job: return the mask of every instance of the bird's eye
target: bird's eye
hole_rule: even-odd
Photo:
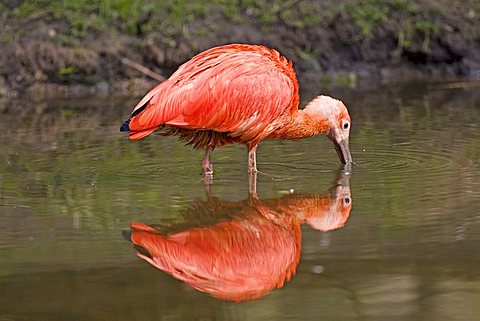
[[[351,201],[350,198],[345,198],[343,199],[344,205],[348,206],[349,205]]]
[[[342,126],[344,130],[348,130],[350,126],[350,123],[349,122],[344,120],[342,123]]]

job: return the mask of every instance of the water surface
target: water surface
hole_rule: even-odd
[[[357,164],[348,180],[351,202],[348,215],[331,229],[320,229],[303,219],[289,231],[278,218],[299,217],[306,209],[299,209],[293,199],[309,199],[318,204],[338,199],[339,163],[332,145],[324,136],[296,142],[270,140],[262,142],[258,151],[258,200],[249,199],[246,169],[246,150],[244,146],[229,146],[216,150],[212,157],[215,174],[210,196],[206,193],[200,171],[201,152],[186,148],[174,138],[154,137],[132,143],[117,131],[135,101],[65,101],[46,103],[25,102],[8,105],[0,116],[0,292],[0,320],[405,320],[478,320],[480,291],[480,215],[478,209],[480,205],[480,92],[478,87],[436,83],[383,88],[367,92],[338,90],[327,93],[343,98],[352,115],[351,151]],[[293,274],[258,295],[235,301],[200,289],[138,257],[135,248],[121,235],[133,222],[155,227],[164,235],[215,228],[219,224],[266,227],[290,237],[288,258],[300,255]],[[278,214],[264,216],[264,209]],[[277,257],[286,252],[278,247]],[[306,100],[315,94],[304,93]]]

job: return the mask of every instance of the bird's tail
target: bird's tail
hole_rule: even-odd
[[[120,132],[129,132],[129,138],[132,140],[138,140],[143,138],[158,129],[158,126],[151,128],[146,128],[139,130],[131,130],[130,123],[133,118],[141,113],[146,109],[149,104],[150,100],[156,92],[154,88],[146,97],[144,97],[137,105],[132,113],[130,118],[123,123],[120,128]],[[163,127],[163,125],[159,127]]]
[[[129,132],[129,139],[134,140],[138,140],[145,137],[153,132],[158,128],[156,127],[142,130],[138,131],[132,131],[129,126],[131,118],[127,120],[121,125],[120,130],[122,132]]]
[[[130,125],[130,118],[127,120],[122,124],[120,128],[120,132],[129,132],[130,130],[129,123]]]
[[[129,230],[122,231],[122,234],[127,241],[130,242],[137,251],[137,255],[146,260],[152,264],[154,264],[152,255],[147,248],[146,249],[143,245],[144,238],[148,241],[144,244],[150,244],[149,242],[151,238],[162,238],[154,228],[149,226],[142,223],[132,222]]]

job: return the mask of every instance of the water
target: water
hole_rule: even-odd
[[[248,196],[245,146],[230,146],[216,150],[212,157],[216,172],[210,193],[206,192],[200,172],[202,153],[185,148],[174,138],[153,137],[139,142],[129,142],[117,129],[135,101],[112,102],[96,100],[8,105],[0,117],[0,320],[476,320],[480,317],[480,274],[480,211],[480,88],[476,84],[438,83],[385,88],[363,92],[339,90],[328,93],[343,98],[352,113],[353,125],[351,136],[352,155],[357,164],[348,178],[343,176],[332,144],[323,136],[297,142],[263,141],[258,149],[258,198]],[[153,234],[153,242],[136,247],[146,255],[142,260],[130,242],[137,239],[128,232],[131,223],[152,225],[175,240],[197,239],[196,247],[181,250],[186,261],[177,258],[175,268],[149,260],[156,247],[169,254],[161,235]],[[192,273],[192,255],[205,266]],[[234,247],[222,250],[225,238]]]

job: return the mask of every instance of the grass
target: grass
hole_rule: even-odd
[[[61,1],[57,0],[52,1],[42,0],[35,1],[25,1],[12,10],[12,15],[20,19],[27,19],[42,10],[48,10],[54,18],[63,19],[68,22],[72,29],[72,35],[80,38],[85,36],[87,32],[104,30],[113,27],[132,34],[138,33],[138,28],[140,20],[145,16],[149,14],[156,18],[145,22],[147,24],[146,29],[151,30],[156,29],[155,25],[165,25],[162,22],[166,20],[168,24],[177,26],[197,18],[201,18],[205,13],[209,6],[206,0],[195,1],[192,5],[189,1],[181,0],[152,1],[146,0],[102,0],[98,1],[90,0],[65,0]]]
[[[350,14],[353,20],[359,28],[361,33],[364,37],[370,37],[373,31],[376,26],[387,21],[389,17],[390,11],[386,4],[380,1],[369,0],[367,1],[363,1],[359,3],[350,4],[345,7],[348,14]]]
[[[203,20],[216,12],[224,15],[234,23],[247,23],[253,20],[265,27],[270,27],[278,23],[301,29],[306,27],[320,25],[329,19],[343,13],[358,26],[361,37],[370,38],[379,26],[388,25],[390,20],[396,16],[402,16],[404,28],[399,31],[399,38],[403,37],[402,45],[409,45],[408,39],[414,33],[421,33],[426,39],[439,32],[439,25],[426,14],[426,8],[413,0],[380,0],[348,1],[343,4],[288,0],[238,0],[234,1],[222,0],[200,0],[196,1],[180,0],[58,0],[31,0],[23,2],[11,10],[11,14],[20,19],[28,19],[43,11],[49,11],[53,17],[67,21],[71,28],[71,36],[82,38],[88,33],[113,28],[123,32],[135,34],[152,31],[159,31],[167,35],[182,29],[183,25],[196,20]],[[474,14],[478,11],[472,8]]]
[[[428,10],[417,2],[412,0],[368,0],[345,4],[342,11],[353,20],[359,29],[361,37],[366,39],[373,38],[375,34],[380,28],[387,29],[396,29],[398,44],[397,49],[392,53],[394,57],[400,56],[403,51],[413,45],[416,39],[422,39],[421,50],[427,54],[430,50],[430,42],[432,38],[438,36],[441,30],[439,22],[431,16],[439,16],[441,13],[431,9]]]

